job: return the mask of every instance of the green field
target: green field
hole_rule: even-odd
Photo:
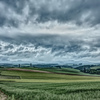
[[[71,68],[60,68],[62,69],[58,68],[32,68],[26,67],[28,68],[22,68],[25,69],[38,70],[40,70],[52,72],[59,73],[68,74],[72,74],[83,75],[84,73],[79,71],[79,70]]]
[[[100,77],[92,76],[79,76],[79,74],[78,75],[67,75],[52,73],[46,73],[22,71],[6,70],[6,69],[0,71],[1,76],[6,76],[1,78],[0,79],[0,91],[1,91],[7,95],[8,100],[100,100]],[[75,74],[75,70],[78,73],[81,73],[77,70],[71,69],[63,69],[59,72],[63,71],[67,73],[67,70],[73,70],[69,72],[71,73],[70,74],[74,71]],[[49,69],[40,69],[42,70],[49,71],[51,70]],[[56,69],[54,70],[58,70],[60,69]]]
[[[100,76],[100,75],[94,74],[85,73],[80,71],[80,70],[72,68],[60,68],[62,69],[58,68],[35,68],[31,67],[33,68],[29,67],[25,67],[27,68],[20,68],[23,69],[27,69],[36,70],[47,71],[55,73],[59,73],[73,75],[82,75],[95,76]]]
[[[96,69],[94,70],[99,69],[100,69],[100,66],[94,66],[96,67],[91,67],[91,69]]]

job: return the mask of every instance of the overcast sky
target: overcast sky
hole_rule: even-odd
[[[100,0],[0,0],[0,62],[22,62],[43,63],[64,63],[73,62],[71,63],[78,62],[91,62],[95,63],[100,62]]]

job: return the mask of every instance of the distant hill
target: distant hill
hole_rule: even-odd
[[[72,68],[72,66],[71,65],[67,65],[53,64],[34,64],[30,63],[16,64],[10,64],[6,63],[4,64],[0,64],[0,67],[32,67],[45,68],[50,68],[54,67],[61,68],[61,67],[68,68]]]
[[[100,66],[94,66],[96,67],[91,67],[90,69],[100,70]]]
[[[85,69],[83,68],[89,69],[96,66],[97,65],[84,65],[74,68],[77,69],[81,71]]]
[[[76,69],[80,70],[82,72],[92,74],[100,74],[100,66],[94,65],[85,65],[83,66],[77,67]]]

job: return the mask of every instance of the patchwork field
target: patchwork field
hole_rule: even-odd
[[[25,68],[27,69],[23,68],[26,70],[10,69],[1,69],[0,74],[1,75],[2,78],[0,78],[0,91],[6,95],[8,100],[100,100],[100,78],[99,76],[95,76],[91,75],[87,76],[84,74],[82,77],[82,73],[80,76],[78,71],[78,70],[70,69],[61,69],[59,73],[57,72],[55,73],[49,69],[35,69],[29,68],[31,69]],[[70,75],[64,74],[62,74],[61,70],[64,70],[64,73],[70,70],[73,70],[74,70],[74,74],[76,70],[76,72],[78,72],[78,74],[74,75],[71,74],[71,71],[70,71]],[[51,72],[49,73],[45,73],[45,71],[47,72]],[[53,71],[58,70],[60,69],[56,69]],[[2,77],[2,76],[6,76],[4,77]],[[40,71],[42,70],[42,72]]]

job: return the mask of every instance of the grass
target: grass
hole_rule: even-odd
[[[94,66],[96,67],[91,67],[91,69],[96,69],[94,70],[99,69],[100,69],[100,66]]]
[[[94,79],[92,80],[97,79],[98,79],[98,77],[86,76],[88,77],[84,76],[80,76],[72,75],[67,75],[55,74],[51,73],[53,74],[49,73],[46,73],[32,72],[18,71],[5,71],[7,70],[3,71],[2,70],[1,75],[5,75],[8,76],[6,75],[13,76],[18,76],[22,79],[36,79],[49,80],[89,80]]]
[[[1,87],[3,92],[4,92],[11,97],[15,98],[17,100],[100,100],[100,82],[81,82],[65,83],[23,83],[9,82],[11,83],[7,82],[0,82],[0,89]]]
[[[4,75],[0,75],[0,79],[20,79],[20,76],[16,76]]]
[[[79,71],[79,70],[72,68],[60,68],[62,69],[58,68],[36,68],[30,67],[32,68],[28,67],[26,68],[22,68],[25,69],[38,70],[46,71],[58,73],[73,74],[82,75],[86,73],[84,73]]]
[[[44,73],[32,72],[18,71],[2,70],[1,73],[1,75],[10,76],[18,76],[22,79],[3,79],[5,78],[0,79],[0,90],[5,93],[8,97],[8,100],[100,100],[100,77],[88,76],[69,75],[67,75]],[[75,71],[78,72],[78,70]],[[73,71],[69,72],[71,73]],[[70,69],[72,70],[74,69]],[[47,72],[47,69],[46,70]],[[66,71],[67,73],[67,70]]]
[[[25,67],[21,68],[21,69],[25,69],[36,70],[47,71],[55,73],[59,73],[62,74],[60,73],[64,74],[75,75],[81,75],[94,76],[100,76],[100,75],[94,74],[85,73],[80,71],[80,70],[72,68],[60,68],[62,69],[58,68],[53,67],[55,68],[41,68],[27,67],[23,68]]]

